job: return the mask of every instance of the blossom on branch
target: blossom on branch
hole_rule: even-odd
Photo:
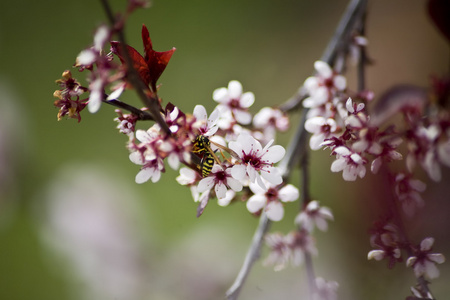
[[[412,256],[407,259],[406,264],[408,267],[412,267],[417,278],[423,276],[429,279],[433,279],[439,277],[439,271],[436,266],[436,264],[441,264],[445,262],[445,258],[443,254],[439,253],[431,253],[432,247],[434,243],[434,238],[428,237],[421,241],[419,249],[415,249],[415,256]]]
[[[332,163],[331,168],[331,172],[338,172],[343,171],[342,175],[344,180],[349,181],[355,181],[357,177],[363,178],[366,173],[366,169],[364,165],[366,161],[361,155],[357,153],[352,151],[346,147],[341,146],[334,149],[332,152],[336,154],[336,160]]]
[[[221,114],[225,114],[227,112],[232,112],[233,116],[238,123],[245,125],[250,124],[252,120],[252,115],[248,112],[248,108],[253,104],[255,100],[255,95],[251,92],[247,92],[243,93],[243,89],[241,83],[235,80],[229,82],[228,89],[224,87],[216,89],[213,93],[213,99],[219,103],[218,108],[220,110]]]
[[[263,148],[257,140],[248,134],[240,134],[235,141],[231,141],[228,147],[238,155],[239,162],[232,167],[232,176],[236,179],[242,181],[248,176],[251,182],[257,182],[264,190],[266,188],[261,178],[263,178],[272,184],[277,185],[282,183],[282,176],[278,169],[273,165],[281,160],[285,154],[285,150],[282,146],[276,145],[272,146],[273,140],[271,141]]]
[[[280,188],[266,181],[265,184],[268,188],[267,190],[262,188],[258,184],[250,183],[250,188],[254,195],[249,198],[246,205],[248,210],[252,213],[257,213],[263,208],[269,220],[275,221],[279,221],[284,217],[284,212],[283,203],[291,202],[297,200],[299,196],[299,192],[297,188],[290,184]]]
[[[327,231],[328,227],[327,220],[334,220],[333,214],[329,208],[319,206],[319,202],[316,200],[314,200],[309,202],[305,209],[299,213],[295,219],[295,223],[303,228],[309,232],[313,232],[312,231],[315,225],[319,230],[323,231]]]
[[[277,271],[284,269],[289,262],[294,266],[300,266],[304,261],[305,254],[312,255],[317,255],[317,250],[313,239],[308,232],[304,230],[291,232],[285,236],[279,233],[266,234],[265,239],[266,245],[270,248],[270,252],[264,263],[266,265],[275,265],[274,270]]]

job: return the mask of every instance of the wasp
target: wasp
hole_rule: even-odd
[[[217,147],[229,153],[233,156],[238,157],[236,153],[230,149],[219,144],[215,143],[211,141],[206,137],[202,135],[197,135],[197,136],[193,143],[192,152],[202,157],[199,165],[199,169],[200,169],[203,177],[207,177],[210,173],[213,167],[215,162],[221,165],[221,162],[215,153],[211,148],[211,144],[213,144]],[[221,153],[223,157],[225,157],[222,152]]]
[[[198,135],[193,143],[192,152],[198,155],[202,156],[199,167],[201,171],[203,177],[207,177],[210,173],[212,169],[215,161],[220,164],[220,161],[211,148],[211,144],[210,140],[206,137],[202,135]]]

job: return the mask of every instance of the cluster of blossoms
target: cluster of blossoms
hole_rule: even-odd
[[[317,61],[315,65],[316,75],[307,79],[304,85],[309,95],[303,102],[303,106],[309,109],[305,129],[312,134],[309,145],[312,150],[330,148],[336,159],[331,166],[331,172],[342,172],[343,180],[352,181],[365,176],[367,165],[370,165],[370,171],[375,174],[379,171],[382,164],[404,158],[399,149],[400,144],[406,139],[406,171],[396,173],[391,176],[395,199],[399,201],[406,215],[412,216],[417,208],[423,207],[424,202],[420,194],[426,190],[425,183],[413,177],[414,166],[420,164],[432,180],[437,181],[441,179],[440,164],[450,166],[450,115],[430,101],[422,90],[411,88],[403,88],[392,91],[379,101],[375,107],[373,117],[368,112],[366,104],[373,99],[373,94],[369,92],[354,93],[353,99],[358,99],[359,103],[354,102],[346,86],[345,78],[334,71],[325,62]],[[444,262],[443,254],[429,254],[434,239],[430,238],[424,239],[419,247],[412,247],[401,239],[397,227],[389,223],[385,223],[375,228],[370,242],[376,249],[369,252],[368,258],[378,260],[387,259],[390,269],[397,262],[402,261],[401,251],[413,249],[415,256],[407,258],[407,265],[412,266],[417,277],[424,276],[430,279],[437,277],[439,273],[435,264]],[[405,126],[396,130],[393,124],[384,124],[390,119],[396,114],[402,114]],[[428,115],[423,115],[427,111]]]
[[[79,53],[74,66],[81,72],[87,71],[87,86],[83,86],[67,70],[57,83],[61,88],[54,93],[59,120],[66,116],[81,121],[81,112],[87,107],[91,113],[97,112],[103,102],[121,109],[116,110],[119,131],[128,137],[127,147],[130,161],[141,167],[134,180],[140,184],[149,181],[158,182],[167,165],[174,170],[180,170],[177,182],[190,188],[194,201],[199,203],[196,216],[201,216],[209,200],[216,197],[220,206],[227,206],[240,195],[250,213],[258,215],[264,211],[268,219],[279,222],[284,216],[284,204],[299,199],[299,190],[292,185],[284,183],[281,171],[274,165],[284,158],[285,148],[274,144],[277,131],[286,131],[290,125],[287,115],[279,109],[266,107],[253,116],[249,109],[255,101],[254,93],[246,92],[238,81],[230,81],[227,87],[216,89],[211,96],[218,106],[209,114],[203,105],[196,105],[191,113],[185,113],[172,103],[162,106],[162,101],[158,96],[158,80],[176,49],[160,52],[154,51],[147,27],[143,24],[142,33],[144,56],[132,47],[110,39],[125,21],[120,19],[113,30],[102,24],[95,33],[93,45]],[[311,150],[329,148],[336,159],[331,165],[331,172],[341,172],[344,180],[353,181],[366,175],[367,166],[375,175],[385,163],[404,159],[398,148],[403,141],[406,146],[406,170],[391,175],[394,195],[407,215],[412,216],[417,208],[425,204],[420,194],[426,189],[425,183],[413,177],[415,165],[420,165],[433,181],[441,180],[440,164],[450,166],[450,116],[433,103],[420,91],[408,89],[394,92],[382,99],[372,114],[368,113],[367,105],[375,96],[369,91],[353,93],[348,90],[346,78],[334,70],[326,62],[318,61],[314,64],[316,75],[305,80],[304,87],[309,95],[302,103],[308,111],[305,129],[312,134],[309,143]],[[317,254],[312,232],[315,227],[324,232],[333,216],[329,208],[320,206],[317,200],[304,199],[304,207],[294,220],[299,229],[286,235],[278,233],[266,235],[265,240],[271,251],[265,263],[275,265],[275,270],[281,270],[289,263],[295,266],[302,264],[305,258]],[[416,276],[432,279],[439,275],[436,265],[444,262],[444,255],[431,252],[434,238],[426,238],[417,246],[412,246],[404,239],[396,226],[386,222],[376,226],[371,237],[371,245],[376,249],[369,252],[368,258],[378,260],[387,259],[389,267],[402,260],[402,249],[410,254],[406,261],[407,266],[413,268]],[[313,299],[336,299],[337,282],[327,282],[318,276]],[[126,89],[132,88],[141,91],[140,95],[146,107],[139,109],[119,100]],[[404,128],[398,129],[385,121],[399,113],[404,119]],[[153,119],[154,123],[148,130],[136,129],[136,122]],[[146,4],[139,0],[129,0],[128,13]],[[356,36],[353,43],[358,47],[367,45],[367,40]],[[420,287],[412,289],[413,294],[428,297],[427,292]],[[109,51],[104,50],[109,42]]]
[[[66,115],[81,120],[80,113],[87,105],[90,112],[96,112],[103,102],[127,109],[131,113],[124,113],[120,110],[116,110],[119,131],[127,135],[129,139],[127,145],[130,160],[141,167],[135,179],[138,184],[150,180],[157,183],[165,169],[165,161],[174,170],[180,169],[180,175],[177,179],[179,183],[190,187],[195,201],[200,202],[197,215],[201,215],[210,198],[217,197],[219,205],[226,206],[235,198],[237,192],[243,191],[248,198],[247,207],[251,213],[258,214],[264,209],[271,220],[278,221],[282,219],[284,214],[283,203],[297,200],[299,192],[293,185],[283,185],[282,174],[275,164],[285,156],[285,149],[281,146],[273,144],[276,132],[288,130],[289,123],[287,115],[278,109],[266,107],[254,116],[248,111],[256,99],[252,92],[244,92],[241,84],[237,81],[231,81],[227,87],[216,89],[213,93],[213,99],[218,105],[209,116],[203,105],[197,105],[191,114],[182,112],[179,108],[169,102],[163,109],[156,93],[158,88],[156,82],[166,67],[175,49],[163,52],[154,52],[146,25],[141,28],[145,54],[144,57],[133,48],[114,41],[110,42],[110,52],[106,53],[103,49],[111,35],[106,26],[101,26],[95,35],[93,46],[81,52],[77,58],[75,66],[81,71],[90,70],[87,80],[90,86],[82,87],[67,70],[63,75],[63,79],[56,82],[63,88],[54,93],[58,98],[55,105],[60,108],[59,119]],[[118,100],[125,89],[131,87],[130,70],[127,66],[127,54],[138,74],[140,80],[149,88],[146,92],[148,97],[158,100],[161,122],[156,122],[147,130],[136,129],[136,122],[146,118],[158,120],[145,109],[136,109]],[[108,96],[105,92],[105,86],[111,86],[112,93]],[[80,95],[88,91],[90,96],[80,101]],[[115,63],[114,54],[120,59],[121,65]]]

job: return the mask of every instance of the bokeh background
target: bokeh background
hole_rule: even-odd
[[[197,204],[193,203],[189,190],[175,183],[176,173],[169,168],[159,183],[138,185],[133,181],[138,168],[129,161],[125,147],[126,138],[115,129],[114,109],[105,105],[94,116],[85,111],[81,124],[72,119],[57,122],[52,93],[57,87],[54,82],[65,69],[70,69],[78,53],[92,42],[92,35],[97,25],[105,22],[105,15],[98,1],[17,0],[0,2],[0,299],[159,299],[221,299],[238,271],[258,221],[239,203],[223,208],[212,201],[201,218],[195,218]],[[221,1],[201,0],[186,1],[154,0],[151,9],[137,11],[129,20],[126,30],[128,42],[141,50],[140,30],[143,22],[149,27],[155,49],[162,52],[176,46],[176,51],[161,79],[160,96],[190,113],[197,103],[213,110],[212,91],[234,79],[241,81],[246,91],[253,91],[256,96],[253,113],[265,106],[282,103],[291,96],[312,71],[313,62],[319,58],[347,4],[344,0]],[[367,230],[382,212],[383,187],[374,175],[353,183],[343,181],[340,174],[331,174],[329,168],[332,160],[327,151],[319,151],[311,157],[312,195],[334,211],[335,219],[327,233],[316,233],[319,256],[313,260],[317,275],[340,283],[339,299],[404,299],[414,283],[413,273],[402,264],[389,271],[384,262],[366,261],[370,248]],[[378,95],[391,86],[402,82],[427,87],[432,74],[443,74],[449,70],[449,45],[430,22],[422,0],[370,1],[367,34],[370,45],[368,52],[375,62],[368,70],[368,86]],[[418,242],[426,236],[436,237],[435,250],[450,257],[449,212],[449,173],[446,169],[441,184],[430,183],[424,196],[427,204],[423,210],[407,223],[411,238]],[[303,268],[289,268],[277,273],[257,262],[242,292],[242,299],[302,299],[307,289]],[[448,263],[440,266],[441,277],[430,286],[438,299],[445,299],[449,293],[450,270]],[[284,221],[272,225],[272,230],[287,233],[292,227],[298,204],[288,204]],[[125,7],[125,1],[113,0],[113,8],[118,11]],[[131,103],[140,104],[134,94],[128,91],[125,95]],[[286,145],[290,132],[280,136],[278,143]],[[348,76],[350,86],[354,85],[354,73],[351,69]],[[295,127],[298,115],[292,118]]]

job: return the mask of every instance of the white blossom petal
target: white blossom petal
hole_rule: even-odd
[[[280,221],[284,216],[284,210],[283,205],[279,202],[271,202],[267,205],[266,210],[266,214],[268,218],[269,219],[273,221]]]
[[[252,196],[247,200],[246,206],[249,212],[254,213],[255,213],[262,209],[266,203],[266,198],[264,195],[260,194],[257,194]]]
[[[280,189],[278,193],[279,199],[284,202],[291,202],[297,200],[299,197],[299,191],[296,187],[291,184],[287,184],[287,185]]]

